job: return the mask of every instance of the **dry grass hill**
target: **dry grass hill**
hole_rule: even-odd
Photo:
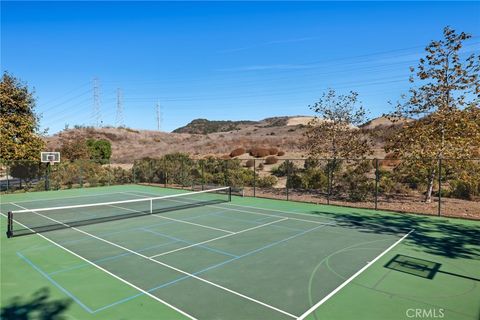
[[[127,128],[94,128],[90,127],[66,130],[52,136],[46,137],[47,145],[50,150],[59,149],[62,138],[87,138],[106,139],[112,142],[112,162],[119,163],[131,163],[136,159],[147,157],[159,157],[165,154],[175,152],[185,152],[197,157],[202,157],[209,154],[219,156],[228,154],[234,149],[240,147],[248,148],[259,147],[276,147],[286,152],[285,158],[299,158],[303,156],[302,147],[306,125],[313,117],[300,116],[268,118],[260,121],[211,121],[204,119],[197,119],[185,126],[177,129],[171,133],[146,130],[139,130]],[[386,134],[385,130],[392,126],[386,118],[377,118],[365,124],[364,128],[360,128],[363,134],[372,134],[381,126],[380,136],[373,134],[375,143],[375,151],[374,156],[380,157],[384,156],[383,149],[383,138]]]

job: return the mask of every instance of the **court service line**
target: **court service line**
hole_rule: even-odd
[[[279,222],[283,221],[288,220],[288,218],[284,218],[282,219],[277,220],[267,223],[263,224],[250,228],[242,230],[239,231],[232,234],[229,234],[221,236],[204,241],[200,242],[187,246],[179,248],[169,251],[154,255],[149,257],[150,258],[154,258],[165,255],[175,252],[187,249],[193,247],[202,245],[211,242],[229,237],[243,233],[249,231],[263,227]]]
[[[45,218],[53,221],[57,223],[96,239],[104,242],[121,249],[132,253],[145,259],[191,277],[198,280],[206,283],[223,290],[268,308],[288,316],[295,319],[299,317],[261,301],[225,287],[218,284],[195,275],[175,267],[154,259],[132,250],[110,241],[94,235],[82,230],[51,218],[34,211],[30,211]],[[144,290],[143,291],[145,294],[152,295]],[[14,204],[19,207],[22,208],[21,206]],[[27,211],[29,209],[23,208]],[[227,237],[232,235],[228,234]],[[289,218],[285,218],[285,220]]]
[[[197,226],[214,230],[219,231],[226,233],[232,234],[235,232],[227,230],[213,227],[195,223],[187,221],[171,218],[160,215],[153,214],[150,216],[165,219],[181,223],[183,223]],[[135,212],[142,212],[142,211],[131,209],[113,205],[108,205],[108,206],[124,210]]]
[[[358,276],[383,256],[396,246],[406,238],[415,230],[411,229],[408,233],[394,243],[371,261],[367,263],[364,267],[359,270],[349,278],[331,292],[326,296],[301,315],[297,320],[302,320],[304,319],[318,308],[344,287]]]
[[[42,234],[36,233],[40,237],[75,256],[88,263],[100,270],[106,273],[120,281],[139,291],[153,299],[167,306],[192,320],[199,320],[186,312],[159,298],[147,291],[143,289],[116,275],[102,267],[96,264],[80,255],[48,238]],[[35,231],[26,226],[19,222],[15,222],[25,228],[35,233],[36,232]],[[25,209],[19,205],[12,203],[18,207]],[[5,216],[2,212],[1,215]]]
[[[273,217],[278,218],[283,216],[278,215],[263,213],[252,211],[245,210],[241,210],[233,208],[222,207],[215,205],[209,205],[209,207],[216,208],[233,211],[245,213],[249,213],[259,215]],[[290,217],[288,217],[288,219],[319,224],[326,224],[326,222],[316,221],[298,218]],[[237,205],[229,203],[224,203],[227,205],[244,207],[251,208],[255,208],[256,210],[260,209],[262,210],[277,211],[279,210],[275,210],[260,208],[251,207],[247,206]],[[141,191],[137,192],[136,190],[136,193],[144,193],[150,195],[156,195],[153,193],[145,192]],[[169,201],[173,201],[177,202],[186,203],[186,202],[180,200],[168,199]],[[294,212],[293,212],[289,212],[291,214],[298,214]],[[148,199],[147,195],[144,199]],[[284,211],[280,211],[278,212],[282,212]],[[329,219],[332,220],[332,218]],[[333,224],[335,223],[330,223]]]

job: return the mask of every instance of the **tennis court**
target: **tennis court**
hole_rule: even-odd
[[[338,216],[305,213],[300,204],[261,200],[255,205],[239,197],[231,197],[229,187],[196,192],[137,185],[96,188],[83,191],[48,192],[30,199],[16,195],[2,205],[3,223],[8,212],[12,212],[11,238],[2,242],[7,244],[28,241],[29,245],[15,251],[15,263],[35,274],[72,301],[82,318],[103,319],[112,317],[131,319],[147,318],[236,319],[302,319],[316,316],[316,311],[366,271],[384,266],[383,260],[399,252],[394,250],[415,233],[414,226],[406,224],[391,224],[372,219],[351,220]],[[121,311],[124,305],[136,305],[140,300],[144,314],[128,316]],[[403,255],[382,269],[409,268]],[[157,308],[147,307],[153,303],[161,306],[161,314],[151,314]],[[427,264],[422,269],[431,271],[432,267]],[[478,286],[474,286],[470,293],[478,292]],[[470,277],[477,284],[472,270]]]

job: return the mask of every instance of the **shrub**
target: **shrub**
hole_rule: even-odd
[[[230,159],[230,155],[223,155],[219,157],[219,159],[226,160]]]
[[[472,185],[471,184],[461,180],[452,180],[454,181],[450,181],[451,189],[449,196],[456,198],[468,200],[472,200],[474,195],[475,191]]]
[[[236,157],[242,155],[246,152],[244,148],[238,148],[234,149],[230,154],[230,157]]]
[[[274,164],[278,162],[278,158],[277,158],[274,156],[268,156],[265,160],[265,164],[269,165]]]
[[[285,154],[285,152],[284,151],[280,151],[276,154],[279,156],[284,156]]]
[[[260,163],[257,168],[259,172],[260,171],[264,169],[264,164],[262,163]]]
[[[266,157],[266,156],[270,155],[269,150],[264,148],[252,148],[250,151],[250,155],[258,158],[262,157]]]
[[[274,186],[277,182],[278,181],[276,177],[272,176],[265,176],[263,177],[258,177],[256,181],[256,186],[262,188],[270,188]]]
[[[370,193],[373,191],[374,184],[366,175],[371,169],[371,161],[364,161],[355,166],[348,167],[341,177],[340,186],[347,194],[349,201],[365,201]]]
[[[88,148],[90,156],[90,159],[94,160],[94,161],[99,163],[104,164],[108,163],[112,153],[110,141],[102,139],[97,140],[93,139],[89,139],[85,142]]]
[[[306,170],[302,176],[302,184],[305,189],[327,189],[328,187],[328,178],[327,176],[322,170],[318,169],[308,169],[310,170]]]
[[[270,155],[277,155],[278,151],[278,149],[276,148],[269,148],[268,150]]]
[[[309,169],[313,169],[319,167],[320,162],[319,161],[319,160],[312,158],[307,158],[304,163],[304,168],[308,170]]]
[[[302,188],[302,179],[299,175],[295,174],[293,174],[288,177],[286,185],[288,189],[297,189]]]
[[[246,161],[245,166],[245,167],[250,168],[254,166],[254,160],[252,159],[250,159]]]
[[[298,170],[298,169],[292,161],[285,161],[282,163],[277,167],[272,168],[271,171],[272,174],[278,177],[282,177],[287,175],[287,173],[291,174],[295,174]]]

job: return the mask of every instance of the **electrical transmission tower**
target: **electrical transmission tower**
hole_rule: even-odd
[[[157,126],[157,130],[160,131],[161,129],[161,124],[163,119],[162,118],[162,114],[160,104],[157,100],[156,107],[156,114]]]
[[[100,127],[102,123],[101,116],[101,112],[100,91],[100,84],[99,80],[96,76],[93,80],[93,117],[95,124],[96,127]]]
[[[122,127],[126,124],[124,124],[123,107],[123,91],[119,88],[117,88],[117,105],[115,123],[116,127]]]

